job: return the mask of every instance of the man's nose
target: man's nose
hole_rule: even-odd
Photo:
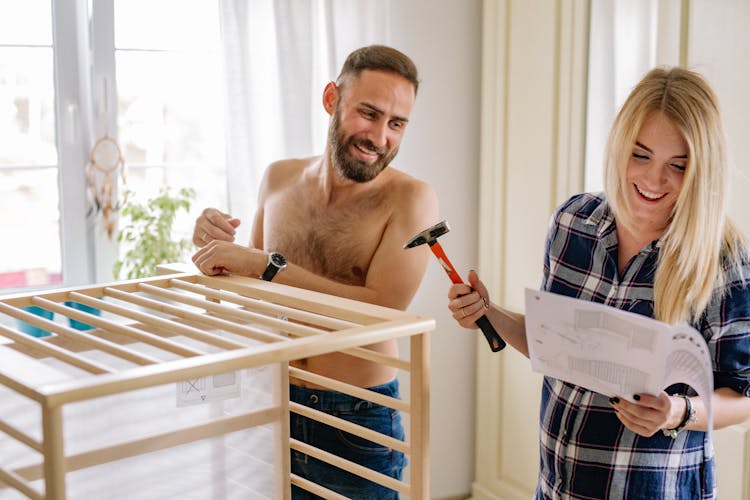
[[[374,124],[371,131],[371,140],[376,147],[382,148],[387,146],[389,130],[387,120],[382,120],[384,121],[379,121]]]

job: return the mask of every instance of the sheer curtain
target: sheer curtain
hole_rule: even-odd
[[[282,158],[311,156],[322,153],[327,135],[328,117],[322,108],[322,91],[328,81],[335,79],[347,54],[357,47],[373,43],[387,43],[389,0],[219,0],[226,86],[226,123],[228,211],[243,221],[238,231],[237,242],[249,242],[251,218],[255,210],[258,186],[267,164]]]
[[[591,3],[591,23],[590,28],[585,183],[585,191],[600,191],[603,187],[602,171],[605,145],[611,125],[617,111],[635,84],[652,68],[659,65],[675,65],[680,63],[681,57],[680,27],[682,12],[682,0],[602,0]]]

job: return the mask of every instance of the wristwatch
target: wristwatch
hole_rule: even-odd
[[[286,258],[280,253],[276,252],[271,252],[269,255],[268,265],[263,273],[259,278],[266,281],[271,281],[278,272],[286,268],[287,264]]]
[[[672,429],[662,429],[663,435],[676,439],[677,435],[690,423],[695,422],[697,419],[695,409],[692,405],[690,398],[684,394],[675,394],[672,396],[679,396],[683,398],[686,405],[685,412],[681,421],[678,426]]]

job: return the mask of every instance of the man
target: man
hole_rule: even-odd
[[[272,277],[272,281],[403,310],[410,304],[425,271],[430,252],[425,248],[403,251],[403,245],[410,237],[438,220],[437,197],[430,186],[390,166],[402,140],[419,85],[415,64],[401,52],[383,45],[360,48],[349,55],[336,82],[330,82],[323,91],[323,105],[330,118],[328,138],[323,156],[278,161],[267,168],[263,179],[249,247],[232,243],[239,220],[214,209],[206,209],[197,221],[192,241],[201,248],[192,259],[204,274],[232,273],[259,278],[269,266],[269,251],[285,255],[288,265]],[[399,479],[405,462],[402,454],[345,433],[343,445],[338,431],[293,414],[291,428],[292,436]],[[339,416],[403,440],[400,416],[391,410],[335,392],[322,390],[298,380],[291,380],[290,399],[323,411],[337,410]],[[336,353],[298,361],[294,365],[316,373],[398,398],[396,369]],[[295,452],[291,471],[352,498],[398,498],[395,492]],[[393,340],[368,347],[390,355],[397,355],[397,342]],[[305,492],[294,487],[294,498],[303,498]]]

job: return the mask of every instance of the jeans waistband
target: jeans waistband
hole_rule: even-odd
[[[306,388],[290,384],[290,400],[316,409],[328,411],[355,411],[366,408],[371,408],[379,405],[366,400],[355,397],[336,391],[331,391],[316,389]],[[396,377],[393,380],[385,384],[367,388],[368,390],[391,397],[399,398],[399,383]]]

